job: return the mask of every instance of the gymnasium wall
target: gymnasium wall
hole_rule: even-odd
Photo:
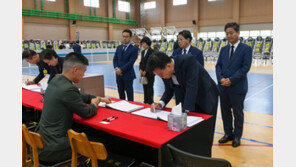
[[[79,31],[80,36],[78,37],[82,40],[109,40],[109,38],[116,40],[121,37],[121,31],[125,28],[136,28],[137,26],[99,22],[77,20],[74,26],[72,21],[73,20],[42,17],[28,16],[23,16],[23,39],[63,39],[72,40],[69,38],[77,33],[74,32]],[[83,6],[83,0],[69,0],[69,12],[77,14],[107,17],[113,17],[112,4],[106,0],[100,0],[100,8],[91,8]],[[65,13],[65,0],[56,0],[56,2],[43,1],[43,10],[47,11],[60,12]],[[130,7],[129,19],[133,20],[137,19],[137,7],[136,9],[137,2],[133,1],[130,1],[131,9]],[[34,0],[22,0],[22,9],[35,9]],[[124,12],[116,11],[116,18],[126,19],[128,15]],[[40,0],[36,0],[36,10],[42,10],[42,5]],[[110,30],[110,36],[109,36],[108,26],[112,27]],[[118,29],[120,29],[120,36],[117,38],[118,33]],[[115,0],[115,5],[117,9],[117,0]],[[46,31],[50,31],[50,33],[43,33]],[[34,30],[38,30],[36,34]],[[56,26],[56,29],[52,28]],[[61,33],[65,33],[62,36]]]
[[[79,39],[82,40],[108,40],[108,32],[107,28],[92,27],[82,26],[77,26],[76,30],[79,31]]]
[[[145,26],[148,30],[151,27],[163,26],[162,20],[164,21],[166,26],[171,26],[173,25],[178,28],[185,27],[190,27],[195,28],[191,20],[196,20],[198,28],[200,32],[211,30],[215,31],[222,28],[227,22],[235,21],[243,25],[243,24],[248,25],[244,28],[254,28],[261,27],[262,23],[272,25],[273,19],[273,0],[225,0],[210,2],[207,0],[187,0],[187,5],[173,6],[173,0],[156,0],[156,9],[149,9],[142,12],[144,16],[142,16],[145,20]],[[148,2],[152,0],[141,0],[141,4],[142,3]],[[165,4],[164,6],[161,4]],[[163,10],[165,13],[163,14]]]
[[[68,35],[68,26],[66,25],[49,24],[33,23],[25,23],[24,26],[24,38],[27,39],[45,39],[58,40],[63,39],[68,40],[69,36]]]
[[[27,16],[23,16],[23,39],[52,39],[73,39],[76,31],[80,31],[80,39],[86,39],[86,38],[102,40],[120,40],[122,30],[126,28],[135,28],[143,26],[147,29],[154,27],[175,26],[178,30],[187,29],[194,33],[200,32],[223,31],[224,25],[228,22],[236,21],[241,24],[241,30],[251,30],[272,29],[273,19],[273,0],[224,0],[213,2],[206,0],[187,0],[187,5],[173,6],[173,0],[156,0],[156,9],[140,10],[140,6],[152,0],[130,0],[130,8],[129,19],[139,21],[137,26],[118,24],[77,20],[75,25],[72,25],[72,20],[41,17]],[[113,17],[113,8],[112,4],[113,0],[100,0],[100,8],[91,8],[83,6],[83,0],[69,0],[69,9],[70,13],[107,17]],[[56,2],[43,1],[43,10],[48,11],[61,12],[65,12],[65,0],[56,0]],[[34,0],[22,0],[23,9],[35,9]],[[115,0],[116,14],[116,18],[126,19],[128,15],[124,12],[117,11],[118,0]],[[36,0],[36,9],[41,11],[41,0]],[[196,20],[197,24],[195,27],[191,21]],[[48,31],[48,33],[43,32]]]

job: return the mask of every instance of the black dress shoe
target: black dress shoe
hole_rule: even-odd
[[[232,143],[233,148],[234,147],[238,147],[240,144],[240,138],[236,137],[235,137]]]
[[[233,136],[227,135],[225,134],[219,141],[219,143],[225,143],[229,141],[233,140]]]

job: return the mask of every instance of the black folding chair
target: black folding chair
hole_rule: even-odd
[[[174,165],[174,167],[231,167],[231,165],[229,161],[222,159],[217,158],[213,158],[205,157],[188,153],[177,148],[169,144],[167,144],[168,151],[170,159]]]

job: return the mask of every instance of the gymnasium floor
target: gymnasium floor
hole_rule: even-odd
[[[212,157],[226,159],[231,162],[232,166],[237,167],[263,167],[272,166],[273,162],[273,70],[272,66],[267,66],[253,67],[253,65],[248,75],[249,89],[245,102],[245,115],[244,130],[241,142],[241,146],[237,148],[231,147],[231,142],[224,144],[219,144],[218,141],[224,134],[220,108],[218,106],[218,112],[215,133],[213,151]],[[86,73],[99,74],[104,74],[105,90],[106,96],[114,97],[118,98],[118,96],[114,70],[111,62],[100,62],[96,63],[91,63],[88,67]],[[138,69],[139,60],[137,60],[134,67],[137,78],[134,82],[134,91],[135,101],[143,102],[143,88],[138,79],[140,75]],[[155,79],[154,90],[155,94],[154,98],[155,102],[159,100],[164,90],[164,86],[162,81],[157,75]],[[31,79],[39,73],[37,67],[22,68],[23,79]],[[205,66],[212,78],[216,81],[214,64],[206,62]],[[172,99],[167,107],[171,107],[176,103]],[[46,83],[46,78],[41,81]]]

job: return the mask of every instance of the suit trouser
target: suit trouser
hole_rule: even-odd
[[[148,83],[149,84],[143,85],[144,95],[144,103],[151,104],[154,102],[154,98],[153,100],[154,94],[154,89],[153,89],[155,77],[154,76],[152,77],[147,77]]]
[[[131,80],[124,80],[123,78],[117,77],[116,82],[117,82],[117,86],[120,99],[125,100],[125,92],[126,92],[128,100],[131,101],[135,100],[134,99],[133,88],[133,79]]]
[[[244,115],[243,110],[244,106],[244,102],[246,94],[240,94],[230,93],[227,91],[223,91],[225,92],[221,92],[220,98],[221,106],[221,111],[223,123],[225,134],[230,135],[241,138],[243,131]],[[234,132],[233,129],[233,117],[234,116]],[[232,113],[231,108],[233,109],[233,116],[232,117]]]

